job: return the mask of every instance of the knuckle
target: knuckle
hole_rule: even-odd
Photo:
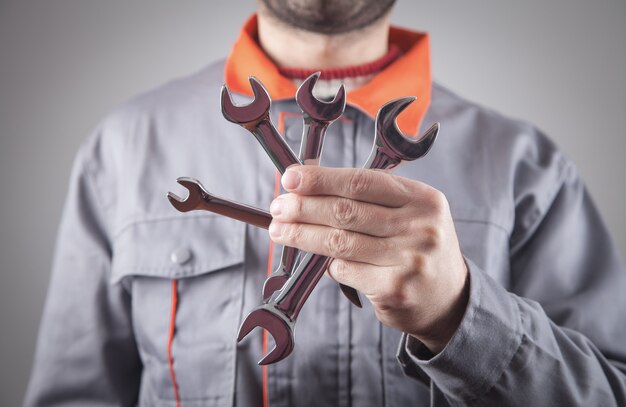
[[[353,239],[349,233],[344,230],[339,229],[335,229],[331,232],[327,242],[327,248],[332,257],[339,258],[339,259],[347,257],[353,250],[354,242],[353,244]]]
[[[321,181],[319,175],[314,171],[307,171],[310,169],[305,166],[302,168],[300,168],[301,173],[301,178],[300,183],[298,187],[298,193],[303,192],[309,192],[314,191],[318,189]]]
[[[443,240],[444,234],[442,228],[435,225],[429,225],[422,228],[422,246],[423,250],[430,252],[434,250],[440,246]]]
[[[402,309],[408,301],[407,298],[407,280],[403,273],[392,273],[390,277],[388,278],[383,291],[382,298],[384,305],[388,309]]]
[[[426,267],[426,256],[422,252],[413,250],[409,250],[404,252],[404,262],[408,270],[411,270],[415,272],[419,272],[423,271]]]
[[[448,211],[448,202],[444,194],[440,191],[434,188],[430,188],[426,195],[425,199],[429,208],[433,211],[434,214],[438,215],[442,215]]]
[[[296,243],[302,240],[303,233],[303,226],[299,224],[290,224],[285,226],[284,234],[287,242]]]
[[[361,195],[367,191],[371,187],[372,178],[366,170],[360,169],[353,172],[349,179],[347,187],[348,189],[348,194],[351,196],[357,196]]]
[[[294,194],[289,194],[289,198],[290,203],[289,207],[291,208],[292,216],[296,217],[300,217],[303,213],[303,199],[300,197]]]
[[[403,223],[404,227],[405,227],[407,232],[412,235],[419,235],[421,227],[422,227],[423,221],[420,217],[411,217]]]
[[[356,204],[354,201],[347,199],[339,199],[333,203],[332,208],[332,212],[335,223],[341,227],[348,226],[354,224],[358,214],[358,209]]]
[[[390,186],[393,190],[397,191],[409,199],[407,203],[411,203],[411,198],[413,198],[419,191],[420,182],[413,180],[408,180],[396,175],[389,174],[389,178],[388,182]]]

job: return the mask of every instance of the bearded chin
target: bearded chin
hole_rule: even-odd
[[[396,0],[261,0],[269,13],[284,23],[303,30],[324,34],[338,34],[358,30],[371,24],[386,14],[394,4]]]

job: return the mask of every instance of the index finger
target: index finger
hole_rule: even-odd
[[[382,171],[366,169],[320,167],[315,166],[293,166],[288,168],[282,178],[282,185],[287,191],[302,195],[332,195],[392,207],[402,207],[414,199],[415,193],[411,184],[417,182],[392,175]]]

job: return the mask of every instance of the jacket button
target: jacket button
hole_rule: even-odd
[[[173,263],[177,264],[182,265],[186,263],[191,259],[192,255],[191,251],[187,248],[183,247],[182,248],[178,248],[171,252],[170,259]]]

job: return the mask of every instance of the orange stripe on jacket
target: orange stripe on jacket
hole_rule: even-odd
[[[171,381],[173,387],[176,407],[180,407],[180,395],[174,367],[174,360],[172,352],[173,341],[175,333],[175,322],[177,310],[178,299],[177,284],[177,280],[173,279],[171,282],[172,295],[171,300],[170,319],[168,336],[167,347],[167,357]]]

